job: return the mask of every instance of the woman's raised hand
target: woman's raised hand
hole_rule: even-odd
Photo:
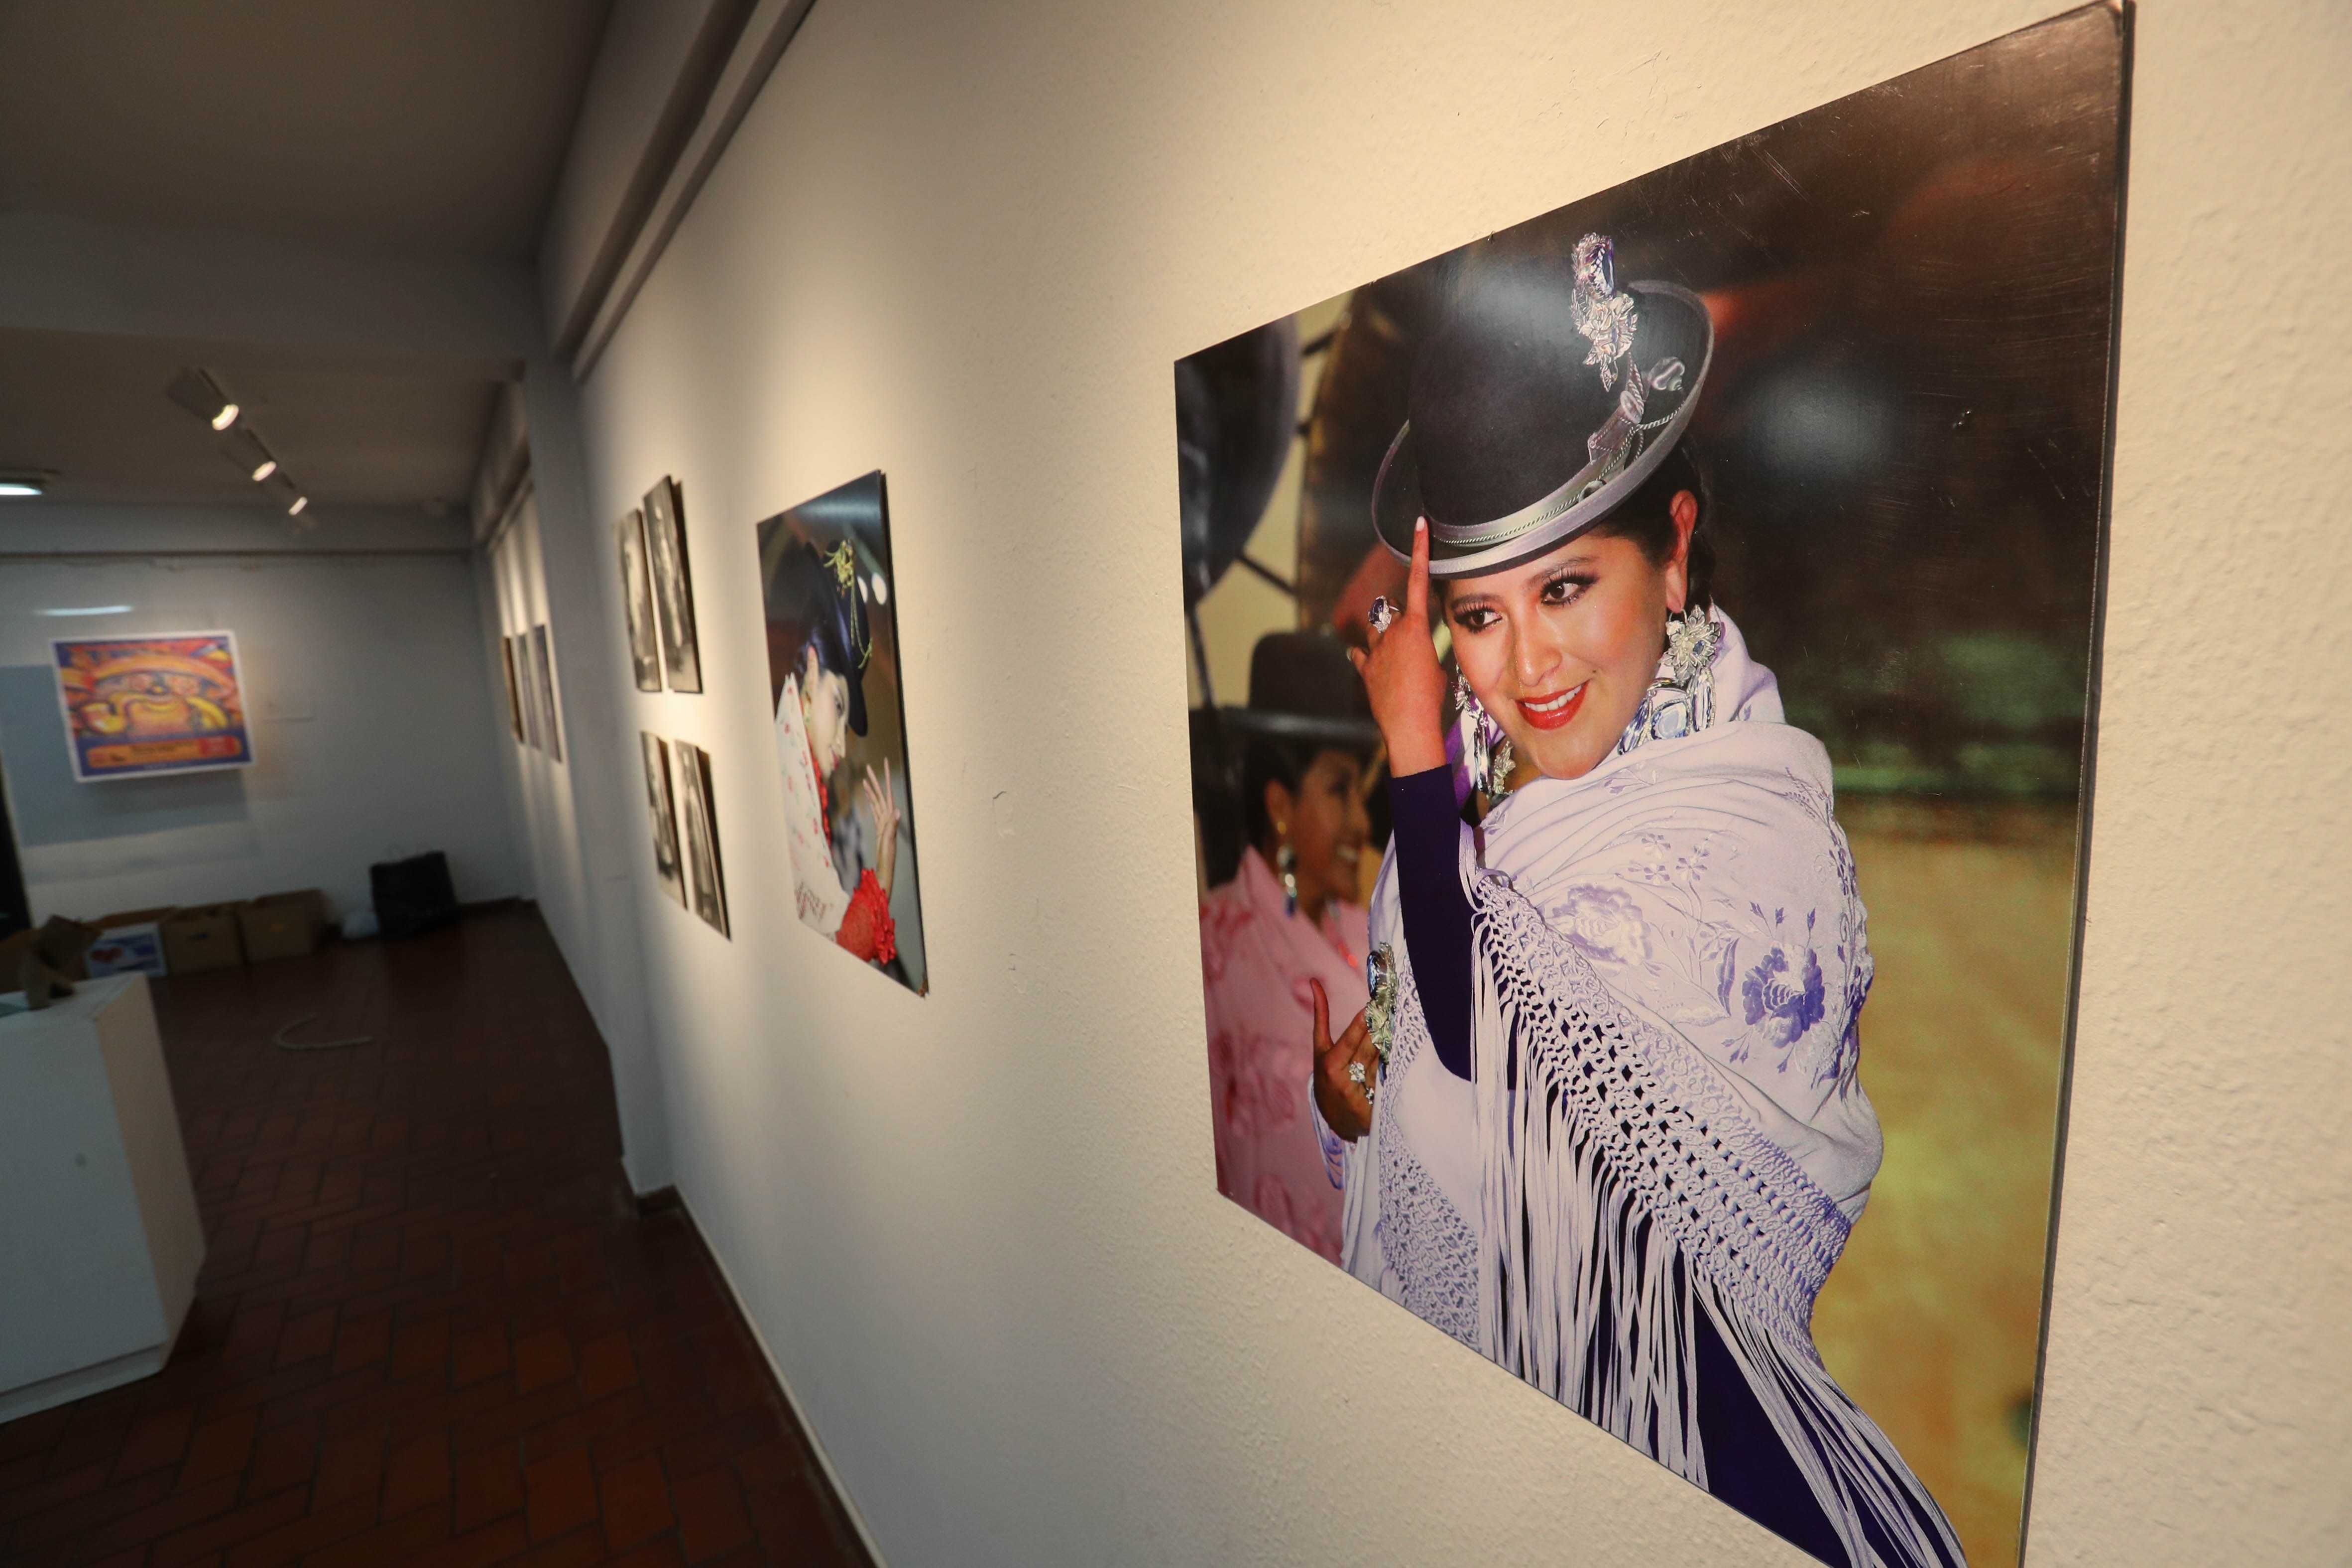
[[[1440,720],[1445,697],[1445,680],[1432,639],[1429,619],[1429,542],[1426,519],[1417,520],[1404,606],[1383,629],[1370,632],[1370,652],[1349,651],[1365,682],[1372,709],[1388,749],[1391,775],[1401,777],[1444,765],[1446,760]]]
[[[1370,1086],[1377,1081],[1379,1057],[1361,1011],[1336,1042],[1328,1037],[1328,1000],[1320,981],[1308,980],[1312,996],[1314,1067],[1311,1084],[1318,1111],[1336,1135],[1351,1142],[1361,1137],[1370,1127],[1372,1110]],[[1360,1064],[1364,1080],[1359,1083],[1348,1074],[1350,1064]]]
[[[877,837],[877,879],[886,897],[892,891],[900,816],[889,786],[889,763],[885,759],[882,774],[878,779],[870,764],[861,784]]]

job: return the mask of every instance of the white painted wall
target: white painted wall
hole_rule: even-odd
[[[306,538],[434,554],[332,555],[315,543],[295,552],[277,510],[18,504],[0,513],[6,550],[264,550],[273,554],[210,558],[184,554],[67,561],[0,556],[0,748],[34,912],[87,918],[126,908],[218,902],[306,886],[323,889],[340,911],[369,903],[368,864],[436,848],[446,852],[461,900],[485,900],[518,892],[514,850],[494,750],[501,720],[489,704],[466,527],[461,520],[346,511]],[[50,637],[216,629],[236,633],[257,761],[250,769],[82,784],[73,778],[50,663]],[[43,611],[129,605],[121,615],[56,616]]]
[[[1205,1116],[1175,553],[1170,362],[1244,327],[2041,17],[2051,0],[1887,7],[1869,0],[1495,0],[1484,5],[1258,0],[1191,6],[867,0],[815,7],[586,388],[590,538],[665,471],[684,484],[709,693],[635,694],[612,595],[602,596],[601,667],[565,665],[610,691],[616,739],[643,727],[710,750],[736,933],[730,942],[635,879],[679,1185],[891,1563],[1796,1563],[1800,1555],[1217,1198]],[[2352,319],[2342,308],[2352,170],[2352,13],[2339,5],[2153,2],[2140,15],[2105,702],[2078,1057],[2030,1563],[2316,1564],[2352,1552],[2352,1076],[2347,1067],[2352,642],[2333,603],[2347,574]],[[751,524],[873,467],[888,472],[933,994],[920,999],[859,968],[794,921],[771,756]],[[574,769],[581,792],[628,802],[633,856],[646,857],[633,768]],[[585,616],[595,595],[550,579],[559,612]]]
[[[547,626],[563,757],[502,741],[501,752],[530,887],[608,1047],[623,1133],[625,1169],[634,1190],[642,1194],[670,1184],[669,1123],[647,1005],[636,881],[652,874],[634,852],[640,834],[637,737],[616,718],[606,626],[618,611],[611,529],[586,510],[575,389],[558,368],[534,357],[523,380],[532,479],[527,496],[492,538],[481,562],[486,659],[499,659],[496,637]]]

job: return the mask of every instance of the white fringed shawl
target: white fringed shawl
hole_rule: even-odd
[[[1696,1315],[1711,1321],[1856,1564],[1960,1563],[1949,1525],[1885,1436],[1829,1378],[1809,1335],[1812,1303],[1861,1210],[1882,1152],[1875,1117],[1854,1076],[1858,1015],[1873,973],[1850,853],[1831,812],[1830,765],[1817,741],[1782,723],[1774,683],[1721,614],[1705,728],[1673,739],[1641,736],[1583,778],[1527,785],[1463,837],[1462,870],[1476,931],[1472,1083],[1446,1072],[1429,1047],[1388,864],[1376,892],[1371,941],[1391,944],[1404,973],[1395,1039],[1370,1132],[1347,1153],[1347,1267],[1392,1297],[1696,1484],[1708,1484],[1698,1426]]]
[[[803,922],[833,938],[838,931],[852,900],[834,863],[823,795],[804,726],[798,676],[788,676],[776,701],[773,730],[779,772],[785,794],[789,858],[793,874],[796,912]]]

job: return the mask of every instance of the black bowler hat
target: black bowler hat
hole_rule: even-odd
[[[1565,265],[1557,258],[1509,266],[1467,279],[1414,370],[1405,423],[1390,447],[1375,481],[1372,509],[1380,539],[1399,556],[1410,556],[1416,518],[1430,519],[1432,575],[1475,577],[1523,563],[1593,527],[1657,469],[1691,421],[1711,358],[1714,331],[1705,304],[1686,289],[1656,280],[1616,286],[1611,239],[1588,234]]]
[[[1370,750],[1381,737],[1363,683],[1337,637],[1318,631],[1274,632],[1260,637],[1252,653],[1248,708],[1224,710],[1228,721],[1242,732],[1349,750]]]

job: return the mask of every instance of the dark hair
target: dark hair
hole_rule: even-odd
[[[782,666],[771,665],[778,686],[787,675],[799,674],[804,655],[814,652],[820,671],[842,677],[847,688],[849,728],[858,736],[867,733],[860,656],[866,630],[864,609],[854,587],[845,589],[835,569],[813,544],[787,543],[771,571],[766,598],[772,662],[781,655]]]
[[[1677,533],[1672,514],[1673,498],[1687,489],[1698,502],[1699,513],[1688,544],[1688,606],[1699,610],[1709,608],[1716,560],[1713,540],[1705,528],[1712,508],[1704,472],[1686,438],[1669,452],[1659,468],[1620,505],[1589,531],[1593,537],[1622,537],[1635,543],[1654,566],[1663,567],[1674,555]]]
[[[1295,796],[1307,770],[1326,745],[1254,733],[1245,742],[1242,772],[1242,805],[1246,843],[1254,847],[1265,844],[1272,826],[1265,798],[1267,784],[1280,781]]]

